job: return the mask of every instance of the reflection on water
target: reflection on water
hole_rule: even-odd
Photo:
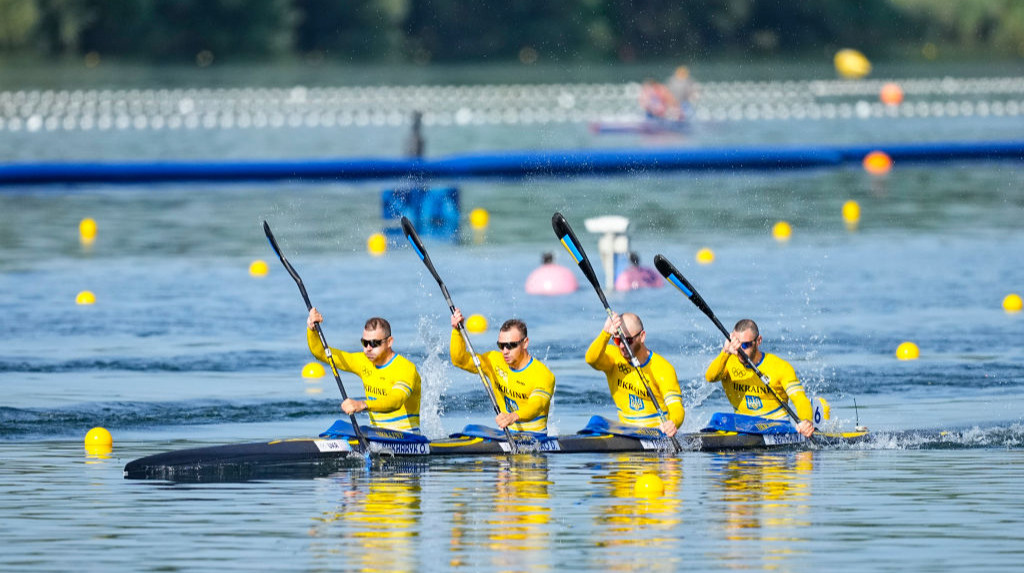
[[[662,458],[657,460],[631,455],[620,455],[607,465],[611,470],[595,472],[591,480],[592,487],[601,497],[603,502],[593,518],[595,526],[594,544],[602,550],[593,564],[602,570],[632,571],[636,565],[624,556],[635,554],[635,548],[670,550],[678,541],[675,527],[683,522],[684,510],[681,494],[683,474],[682,461],[678,458]],[[664,485],[664,495],[653,498],[637,498],[633,491],[638,477],[649,472],[657,473]],[[650,563],[653,570],[674,570],[677,564],[667,560]]]
[[[421,493],[419,472],[373,472],[351,471],[337,475],[330,480],[330,492],[336,496],[337,506],[313,518],[314,524],[309,533],[314,540],[310,547],[314,562],[322,562],[326,571],[341,562],[364,571],[407,571],[419,569],[416,549],[419,532]]]
[[[731,563],[737,568],[775,568],[785,566],[784,561],[802,553],[798,546],[810,536],[811,477],[814,461],[814,451],[776,453],[763,452],[715,455],[711,463],[711,498],[719,504],[719,511],[711,513],[713,526],[718,535],[726,541],[722,546],[724,554],[717,557]],[[751,547],[760,547],[760,555],[752,554]]]
[[[549,492],[548,459],[544,456],[519,455],[497,460],[497,466],[477,464],[475,469],[491,474],[483,485],[493,493],[468,497],[456,495],[450,538],[451,566],[466,566],[488,570],[549,570],[550,529],[552,507]],[[486,547],[487,562],[478,562],[481,547]]]

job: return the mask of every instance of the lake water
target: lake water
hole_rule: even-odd
[[[612,413],[605,383],[581,359],[605,316],[592,288],[550,299],[525,295],[522,284],[545,250],[571,265],[549,227],[552,212],[563,211],[595,259],[597,238],[582,231],[584,218],[612,213],[631,218],[633,246],[647,262],[661,252],[681,269],[727,325],[748,316],[760,323],[766,350],[790,359],[810,393],[828,398],[837,426],[868,425],[877,436],[865,444],[841,449],[746,453],[685,453],[677,457],[594,455],[361,463],[315,478],[204,485],[125,481],[120,470],[133,458],[178,448],[318,434],[337,417],[338,393],[332,378],[303,379],[305,306],[267,244],[259,224],[266,218],[326,320],[323,330],[332,346],[355,349],[365,317],[382,314],[392,322],[397,349],[419,365],[424,378],[424,429],[433,438],[492,418],[478,379],[447,364],[448,310],[433,280],[410,250],[395,244],[383,258],[366,254],[366,238],[380,229],[380,190],[396,182],[23,187],[0,191],[0,408],[0,568],[13,571],[119,570],[678,570],[682,568],[808,570],[1017,570],[1024,553],[1024,504],[1017,493],[1024,474],[1024,428],[1017,399],[1024,385],[1024,315],[1004,313],[1000,303],[1009,292],[1024,293],[1023,162],[964,162],[899,166],[881,179],[854,169],[696,174],[643,172],[615,178],[438,181],[459,186],[464,213],[477,206],[491,211],[491,225],[481,237],[467,231],[458,245],[428,240],[431,257],[461,309],[486,316],[493,328],[473,339],[478,350],[492,347],[496,324],[515,314],[530,324],[531,350],[558,376],[550,430],[572,434],[594,413]],[[684,136],[594,136],[583,123],[428,127],[428,155],[507,149],[902,142],[1020,138],[1024,117],[967,117],[706,122]],[[404,127],[0,132],[0,161],[396,156],[405,135]],[[721,391],[703,382],[703,370],[720,348],[720,333],[677,290],[665,288],[608,295],[613,308],[643,316],[651,348],[676,365],[687,411],[683,431],[696,431],[727,403]],[[7,70],[4,89],[98,87],[75,75],[64,79]],[[128,70],[122,82],[129,87],[202,85],[203,77]],[[81,440],[94,425],[111,430],[115,447],[108,457],[86,455]],[[662,477],[667,493],[654,501],[632,497],[633,482],[648,470]],[[278,74],[231,77],[235,85],[288,85],[293,76]],[[857,231],[846,230],[839,212],[850,199],[858,201],[863,215]],[[87,248],[78,241],[78,222],[85,216],[98,221],[98,239]],[[424,83],[472,83],[472,73],[442,70]],[[897,361],[894,349],[905,340],[920,346],[920,360]],[[706,70],[720,82],[764,72],[729,68]],[[793,237],[783,244],[769,232],[780,219],[792,223]],[[893,69],[893,76],[944,77],[954,71]],[[254,279],[246,270],[255,258],[271,263],[269,275]],[[1002,68],[955,69],[963,77],[1006,74]],[[696,265],[694,254],[704,246],[715,251],[714,264]],[[82,289],[96,293],[95,306],[74,305]],[[345,376],[346,389],[358,395],[358,379]],[[949,439],[936,439],[934,430],[955,430]]]

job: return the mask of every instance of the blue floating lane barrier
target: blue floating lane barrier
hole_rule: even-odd
[[[716,170],[776,170],[838,167],[848,163],[859,164],[870,151],[883,151],[897,162],[931,162],[977,160],[1024,160],[1024,140],[996,142],[952,142],[832,146],[762,146],[694,149],[552,150],[499,152],[464,154],[435,159],[366,159],[210,162],[28,163],[0,165],[0,185],[71,184],[88,183],[229,182],[236,181],[344,181],[385,179],[402,179],[600,175],[625,174],[647,171]]]

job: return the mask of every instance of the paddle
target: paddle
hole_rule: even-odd
[[[708,305],[692,285],[664,256],[658,254],[654,259],[655,266],[662,275],[692,301],[705,315],[709,317],[727,339],[731,339],[730,334]],[[786,401],[782,400],[770,385],[770,378],[763,374],[752,362],[745,352],[737,352],[737,357],[760,378],[771,394],[780,404],[791,418],[798,424],[802,422]]]
[[[454,314],[456,309],[446,286],[433,265],[430,258],[413,225],[409,219],[403,216],[401,220],[401,225],[404,233],[414,251],[423,262],[438,284],[452,314]],[[496,415],[501,413],[492,387],[483,372],[481,363],[472,345],[464,323],[459,323],[458,328],[469,352]],[[503,429],[510,446],[511,453],[519,453],[517,445],[513,440],[511,433],[507,427]]]
[[[552,226],[555,233],[571,256],[577,263],[583,273],[593,286],[609,317],[613,314],[599,281],[585,252],[569,224],[561,213],[557,212],[552,217]],[[666,421],[666,416],[658,403],[649,383],[643,373],[639,362],[628,343],[622,345],[625,350],[629,361],[636,371],[662,422]],[[677,454],[681,449],[674,436],[670,438],[674,450]],[[620,326],[619,335],[624,342],[627,338]]]
[[[282,263],[297,285],[308,310],[313,308],[301,278],[282,253],[268,223],[264,220],[263,228],[272,247]],[[319,323],[315,323],[314,328],[319,337],[338,387],[344,400],[349,399],[334,361],[332,353],[323,333]],[[360,446],[368,455],[369,451],[368,444],[354,414],[350,414],[350,420]]]

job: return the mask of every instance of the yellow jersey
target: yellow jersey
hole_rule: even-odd
[[[555,386],[555,377],[545,365],[531,356],[530,361],[520,369],[512,369],[504,360],[502,353],[497,351],[490,351],[478,355],[484,375],[490,380],[500,412],[518,412],[520,420],[508,428],[512,431],[524,431],[546,433],[549,409]],[[476,374],[476,368],[459,330],[452,330],[450,349],[452,363],[457,367]]]
[[[395,353],[389,362],[381,366],[376,366],[362,353],[350,353],[331,348],[334,363],[337,369],[353,373],[360,377],[365,393],[371,425],[388,429],[420,433],[421,380],[415,365],[411,361]],[[323,362],[329,362],[317,332],[307,329],[307,342],[314,357]]]
[[[636,370],[615,345],[609,345],[611,335],[602,330],[587,350],[585,360],[592,368],[605,373],[612,398],[618,409],[618,417],[621,422],[642,427],[658,427],[661,422],[657,410]],[[685,416],[680,387],[674,368],[661,356],[649,351],[649,356],[640,368],[650,385],[659,406],[677,428],[681,426]]]
[[[762,353],[761,361],[755,365],[764,374],[770,378],[770,384],[778,398],[771,392],[753,370],[746,367],[738,357],[722,351],[709,366],[704,377],[709,382],[721,382],[728,399],[736,413],[775,419],[784,419],[788,415],[778,400],[792,401],[798,417],[802,420],[813,420],[813,412],[811,404],[792,366],[784,360],[772,354]]]

